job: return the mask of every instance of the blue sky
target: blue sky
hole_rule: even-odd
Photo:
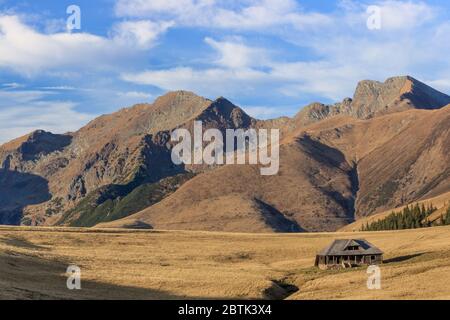
[[[383,80],[389,76],[409,74],[445,92],[450,94],[450,40],[450,4],[442,1],[412,1],[239,0],[70,0],[11,1],[0,0],[0,143],[37,129],[63,132],[76,130],[94,117],[140,102],[150,102],[168,90],[186,89],[212,99],[223,95],[257,118],[269,118],[284,115],[292,115],[305,105],[315,101],[331,103],[352,95],[357,82],[364,79]],[[68,32],[66,25],[68,5],[78,5],[81,10],[81,29]],[[368,6],[378,6],[380,28],[371,31],[366,24],[372,13],[367,12]]]

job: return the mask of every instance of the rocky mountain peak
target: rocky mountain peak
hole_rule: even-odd
[[[361,119],[366,119],[390,113],[403,111],[411,109],[438,109],[450,104],[450,96],[440,92],[410,76],[397,76],[389,78],[384,82],[369,80],[364,80],[359,82],[354,93],[353,98],[346,98],[340,103],[330,105],[319,103],[313,103],[303,108],[293,119],[297,126],[302,126],[310,124],[335,115],[347,115]]]
[[[204,104],[211,101],[205,98],[199,96],[192,92],[183,90],[179,90],[177,91],[171,91],[157,98],[153,104],[153,106],[160,107],[184,107],[187,105],[194,103]]]
[[[358,83],[353,99],[352,106],[350,111],[353,116],[366,119],[378,115],[412,109],[435,109],[443,107],[450,102],[450,97],[409,76],[389,77],[384,83],[376,81],[365,80]]]
[[[328,117],[334,112],[334,107],[331,105],[327,105],[317,102],[315,102],[310,104],[305,107],[299,112],[294,116],[294,120],[299,124],[303,126],[315,122],[319,121]]]
[[[242,109],[235,105],[227,99],[223,97],[219,97],[210,104],[202,113],[197,119],[202,121],[206,123],[211,123],[218,128],[224,129],[229,128],[247,128],[256,121],[242,110]]]

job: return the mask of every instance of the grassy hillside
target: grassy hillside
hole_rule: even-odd
[[[90,227],[102,222],[107,222],[123,218],[140,211],[160,201],[175,191],[181,185],[194,176],[190,173],[186,173],[163,179],[159,182],[142,184],[131,191],[128,186],[112,185],[103,187],[91,193],[73,208],[65,213],[59,221],[57,225],[66,225],[74,227]]]
[[[433,205],[438,209],[428,217],[429,221],[433,222],[437,222],[445,213],[447,209],[450,204],[450,192],[447,192],[436,197],[416,202],[420,205],[424,205],[426,206]],[[340,229],[339,231],[361,231],[362,227],[368,224],[384,219],[390,215],[393,211],[398,212],[403,210],[407,205],[396,208],[388,210],[383,212],[359,219],[353,223],[350,224]]]
[[[282,234],[252,234],[170,231],[153,231],[51,228],[0,227],[0,298],[50,299],[54,298],[157,299],[199,298],[328,299],[450,299],[450,227],[438,227],[412,230],[381,232],[350,233]],[[321,271],[313,267],[315,253],[334,239],[351,237],[366,239],[385,251],[386,263],[381,266],[382,276],[382,290],[368,290],[366,286],[367,276],[365,267],[342,271]],[[82,291],[67,291],[65,271],[69,264],[76,264],[82,268]],[[294,286],[300,290],[294,293]]]

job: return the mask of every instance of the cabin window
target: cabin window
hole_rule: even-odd
[[[349,246],[348,245],[347,250],[359,250],[359,246]]]

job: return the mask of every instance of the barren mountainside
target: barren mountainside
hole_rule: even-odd
[[[241,109],[224,98],[209,100],[185,91],[170,92],[150,104],[141,104],[99,117],[75,133],[61,134],[37,131],[0,146],[0,224],[53,225],[100,226],[257,232],[334,231],[362,217],[413,201],[432,197],[450,191],[450,118],[450,97],[437,91],[410,77],[394,77],[383,82],[363,81],[358,84],[354,96],[334,105],[315,103],[304,108],[294,117],[262,121],[251,118]],[[176,128],[192,129],[195,120],[203,121],[205,128],[217,128],[223,132],[228,128],[279,128],[282,133],[279,175],[261,176],[257,165],[191,166],[177,166],[172,163],[170,133]]]

